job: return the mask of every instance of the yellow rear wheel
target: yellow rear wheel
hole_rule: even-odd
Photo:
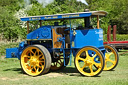
[[[101,73],[104,67],[104,63],[105,63],[103,54],[102,53],[99,49],[96,48],[91,46],[86,46],[88,47],[84,47],[79,50],[78,51],[75,57],[75,65],[77,69],[82,75],[87,76],[96,76]]]
[[[47,49],[43,46],[39,45],[33,45],[26,47],[23,51],[21,55],[20,63],[21,63],[22,70],[27,74],[33,76],[35,76],[46,73],[48,72],[51,66],[51,58],[50,54]]]
[[[50,70],[53,71],[55,71],[65,68],[66,66],[64,66],[64,60],[63,53],[58,53],[58,57],[56,54],[53,54],[52,58],[52,62]],[[69,62],[69,58],[65,58],[65,65],[67,65]]]
[[[119,56],[117,50],[111,46],[109,45],[104,45],[105,49],[106,49],[105,58],[105,65],[104,70],[108,70],[106,71],[110,70],[113,70],[117,65],[119,60]]]

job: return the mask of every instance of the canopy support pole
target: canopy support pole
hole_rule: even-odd
[[[97,29],[99,29],[99,15],[97,15]]]
[[[42,25],[42,20],[39,20],[40,24],[40,28]]]
[[[29,21],[27,21],[27,34],[29,34]],[[27,42],[30,46],[30,41],[28,41]]]
[[[27,35],[29,32],[29,21],[27,21]]]

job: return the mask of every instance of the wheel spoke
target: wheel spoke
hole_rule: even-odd
[[[40,65],[39,68],[42,68]]]
[[[101,68],[101,63],[97,63],[95,62],[93,63],[97,68]]]
[[[27,63],[24,64],[29,65],[28,61]]]
[[[34,66],[35,73],[37,71],[36,67]]]
[[[34,70],[34,66],[31,66],[31,72],[32,70],[33,68]]]
[[[85,59],[78,57],[78,61],[79,60],[85,61]]]
[[[36,56],[36,52],[35,51],[34,56]]]
[[[26,55],[22,56],[25,57],[31,58],[29,57],[31,56]]]
[[[39,66],[36,71],[39,72]]]
[[[30,58],[32,55],[32,53],[30,53]]]
[[[44,63],[44,61],[39,61],[40,63]]]
[[[108,53],[105,53],[105,58],[108,58]]]
[[[107,55],[109,55],[109,57],[114,53],[112,52],[111,52]]]
[[[84,69],[87,65],[88,64],[84,64],[84,67],[83,65],[82,70],[84,70]]]
[[[27,69],[30,70],[31,70],[31,66],[28,66],[27,64]]]
[[[40,61],[39,65],[43,66],[43,65]]]
[[[90,57],[89,56],[88,51],[84,51],[86,52],[86,58]]]
[[[106,70],[107,66],[107,61],[105,61],[105,65],[104,67]]]
[[[42,69],[42,67],[38,65],[37,68],[37,72],[39,72],[39,68]]]
[[[44,56],[40,57],[42,58],[39,57],[39,59],[44,59]]]
[[[94,59],[97,55],[96,53],[92,58]]]
[[[38,56],[39,54],[40,50],[37,49],[36,52],[37,50]]]
[[[37,55],[40,57],[43,56],[42,52],[41,54]]]
[[[39,56],[39,54],[37,50],[35,53],[36,56]]]
[[[92,75],[94,72],[93,71],[92,65],[93,64],[89,65],[89,67]]]
[[[116,62],[110,59],[107,60],[110,61],[114,66],[115,63]]]
[[[32,54],[36,54],[31,50],[33,49],[29,50]]]

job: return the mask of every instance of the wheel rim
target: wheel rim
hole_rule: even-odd
[[[77,53],[75,60],[75,64],[78,70],[82,75],[89,76],[95,76],[102,72],[104,66],[104,62],[103,57],[99,51],[94,48],[88,47],[86,47],[82,49]]]
[[[42,52],[42,51],[35,47],[30,47],[26,48],[22,53],[21,58],[21,64],[24,71],[28,74],[34,76],[41,74],[44,69],[45,65],[45,58],[43,53]]]
[[[118,56],[116,51],[114,51],[116,50],[111,47],[107,45],[105,45],[106,52],[105,55],[105,65],[104,70],[110,70],[114,69],[114,68],[117,64]]]
[[[50,69],[53,71],[61,69],[64,65],[64,59],[62,55],[60,53],[60,55],[57,59],[53,59],[56,61],[53,61]]]

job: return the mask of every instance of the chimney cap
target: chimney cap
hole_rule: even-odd
[[[84,12],[89,12],[89,9],[84,9]]]

